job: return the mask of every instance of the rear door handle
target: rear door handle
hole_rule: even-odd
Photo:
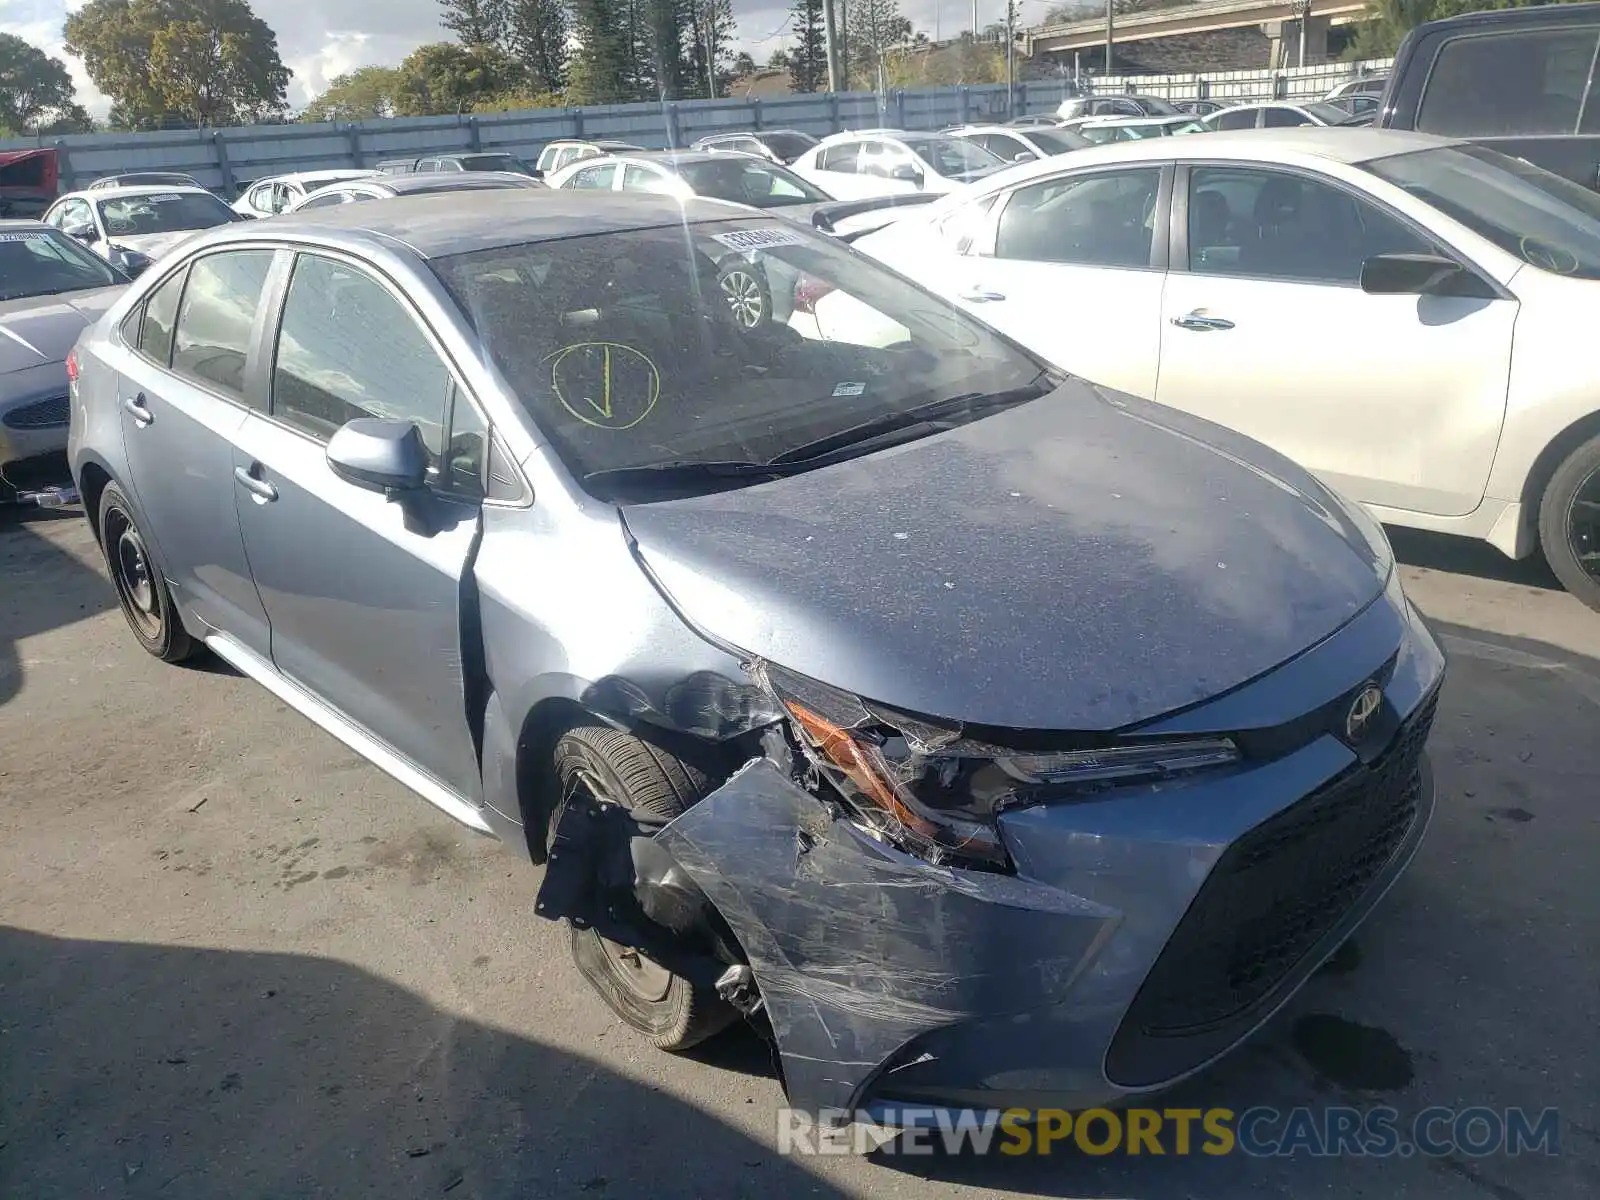
[[[154,422],[154,416],[146,405],[146,397],[141,393],[134,397],[123,400],[122,406],[140,428],[147,427]]]
[[[278,498],[278,492],[275,486],[269,482],[259,478],[250,469],[240,466],[234,469],[235,480],[261,502],[272,502]]]
[[[1227,330],[1235,327],[1232,321],[1222,318],[1205,315],[1197,310],[1171,320],[1172,325],[1196,331]]]
[[[957,299],[973,303],[981,303],[1003,301],[1007,298],[1004,294],[993,290],[975,286],[957,294]]]

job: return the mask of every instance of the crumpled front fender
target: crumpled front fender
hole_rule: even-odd
[[[954,1022],[1026,1012],[1065,994],[1115,928],[1118,914],[1053,888],[1008,876],[935,866],[872,840],[785,776],[769,759],[755,760],[656,835],[718,908],[743,945],[765,1003],[781,1060],[789,1103],[804,1110],[854,1109],[872,1080],[910,1039]]]

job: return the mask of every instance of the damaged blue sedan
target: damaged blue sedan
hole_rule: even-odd
[[[664,1050],[684,1049],[744,1017],[771,1037],[791,1104],[869,1117],[900,1105],[1079,1108],[1162,1089],[1208,1064],[1258,1028],[1371,911],[1417,851],[1435,799],[1424,749],[1445,667],[1439,649],[1404,596],[1381,527],[1285,459],[1225,429],[1063,375],[952,305],[824,235],[740,206],[645,196],[492,191],[323,210],[201,234],[137,281],[72,355],[71,466],[132,632],[148,652],[175,663],[206,647],[447,812],[545,867],[534,909],[568,925],[577,971],[619,1017]]]

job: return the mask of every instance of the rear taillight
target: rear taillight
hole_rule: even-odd
[[[75,349],[66,356],[65,365],[69,383],[76,383],[79,378],[79,366]]]
[[[796,311],[814,314],[816,304],[829,293],[837,290],[835,286],[825,281],[808,276],[801,276],[797,281],[794,289],[793,306]]]

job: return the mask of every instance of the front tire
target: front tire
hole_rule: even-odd
[[[1550,566],[1566,589],[1590,608],[1600,611],[1600,435],[1579,446],[1561,463],[1546,486],[1539,510],[1539,531],[1541,547]]]
[[[566,732],[555,744],[553,764],[562,799],[550,823],[552,837],[567,810],[574,804],[618,805],[646,824],[664,824],[682,813],[710,789],[705,773],[641,739],[603,726],[580,726]],[[739,1014],[711,988],[701,987],[670,971],[638,951],[605,938],[592,929],[572,925],[569,945],[578,970],[615,1014],[661,1050],[683,1051],[705,1040],[733,1023]]]
[[[128,498],[114,482],[106,486],[100,500],[98,529],[107,564],[124,615],[134,635],[146,651],[164,662],[177,663],[192,657],[198,646],[184,628],[162,573],[148,549]]]

